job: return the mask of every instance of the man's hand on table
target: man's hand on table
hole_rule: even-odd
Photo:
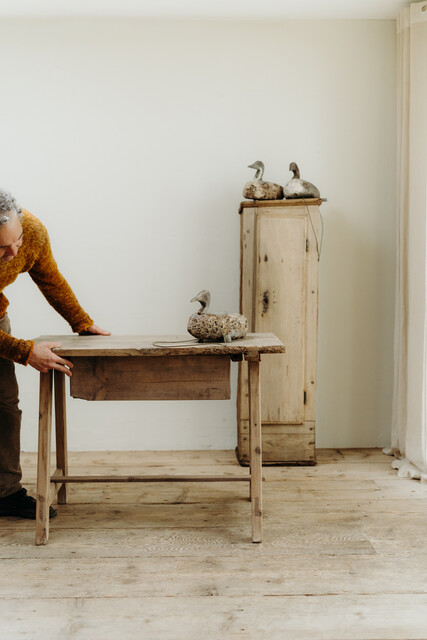
[[[33,351],[32,351],[28,360],[28,364],[40,372],[46,372],[52,369],[55,369],[62,372],[71,377],[71,370],[73,366],[72,362],[61,357],[54,353],[53,349],[61,347],[61,343],[51,342],[40,342],[35,345]]]
[[[64,373],[71,378],[71,370],[73,366],[72,362],[56,354],[53,349],[63,346],[59,343],[53,342],[42,342],[35,345],[28,360],[28,364],[40,372],[46,372],[52,369],[55,369]],[[93,324],[83,333],[86,335],[111,335],[111,332],[105,330]]]
[[[95,324],[93,324],[84,331],[79,334],[82,335],[103,335],[108,336],[106,335],[111,335],[111,332],[105,330],[99,327]]]

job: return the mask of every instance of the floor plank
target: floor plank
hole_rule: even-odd
[[[246,483],[172,483],[80,485],[69,486],[70,502],[58,507],[58,517],[51,522],[51,541],[44,547],[34,546],[34,522],[2,517],[0,532],[0,637],[9,640],[109,640],[143,638],[147,640],[180,640],[232,638],[286,640],[421,640],[427,638],[427,484],[398,478],[389,458],[379,449],[318,450],[316,467],[281,466],[264,468],[264,543],[255,545],[251,541],[250,505]],[[248,474],[248,468],[238,466],[234,451],[156,452],[75,452],[70,454],[71,473],[164,474]],[[22,458],[26,486],[31,489],[35,480],[35,453],[25,453]]]
[[[309,554],[299,556],[278,554],[273,565],[263,554],[245,557],[244,563],[237,557],[211,555],[202,557],[153,556],[144,558],[105,558],[101,565],[98,558],[68,558],[66,573],[61,584],[61,596],[65,598],[92,597],[96,592],[96,597],[138,597],[157,596],[162,597],[189,596],[262,596],[328,595],[351,594],[355,595],[412,593],[421,595],[426,591],[427,554],[405,558],[405,572],[400,574],[400,580],[391,581],[390,576],[396,569],[394,557],[366,556],[319,556],[314,577],[312,570],[312,562]],[[39,559],[34,558],[28,559],[15,558],[2,562],[2,580],[0,584],[0,599],[17,599],[58,598],[58,562],[56,558],[45,558],[41,568]]]
[[[211,640],[234,638],[284,640],[298,640],[302,638],[322,640],[419,640],[427,637],[427,594],[387,595],[352,595],[273,597],[240,597],[203,596],[199,597],[95,598],[34,599],[30,608],[26,600],[16,601],[12,613],[9,600],[0,603],[0,629],[5,637],[38,640],[49,638],[63,638],[75,640],[116,640],[120,638],[142,638],[150,640],[185,640],[202,637]]]
[[[97,529],[150,528],[154,527],[175,528],[214,528],[231,526],[238,527],[248,518],[250,507],[247,499],[239,501],[233,500],[213,504],[191,503],[161,504],[124,504],[119,503],[109,504],[78,503],[72,502],[66,505],[56,506],[60,515],[51,523],[52,530],[80,528],[86,530]],[[406,532],[408,528],[415,532],[417,527],[427,529],[427,514],[426,505],[421,501],[412,501],[408,504],[405,500],[375,500],[355,503],[342,500],[335,502],[329,499],[319,498],[310,507],[310,513],[307,513],[307,504],[292,500],[286,500],[285,495],[280,502],[271,500],[265,504],[264,517],[267,528],[271,525],[281,526],[285,523],[299,523],[304,527],[316,527],[320,524],[331,527],[335,525],[357,523],[368,530],[369,525],[375,525],[379,531],[396,535],[396,515],[405,516],[411,515],[407,525],[404,521],[399,529]],[[31,521],[21,521],[15,518],[2,518],[2,531],[11,530],[16,531],[33,530],[35,524]]]
[[[108,529],[84,530],[80,528],[70,529],[55,529],[52,523],[51,541],[47,546],[39,550],[34,548],[34,531],[0,531],[0,558],[37,557],[72,557],[76,552],[77,544],[79,557],[106,557],[203,556],[216,554],[225,556],[239,554],[243,557],[259,554],[275,556],[279,553],[286,555],[305,554],[310,547],[312,553],[323,555],[371,554],[375,553],[374,548],[360,527],[346,524],[335,524],[332,536],[330,525],[318,525],[315,529],[291,524],[280,526],[272,526],[266,531],[262,545],[254,545],[251,541],[251,530],[248,513],[248,522],[237,527],[201,528],[186,528]]]

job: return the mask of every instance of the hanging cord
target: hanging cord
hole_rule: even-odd
[[[170,341],[166,342],[158,341],[152,343],[153,346],[162,347],[173,347],[178,345],[189,346],[190,346],[195,343],[199,343],[197,339],[187,339],[189,340],[174,341]]]
[[[320,243],[318,238],[313,222],[311,214],[306,202],[305,204],[306,210],[309,218],[315,239],[316,243],[316,248],[318,256],[318,262],[320,259],[322,249],[324,230],[323,218],[321,213],[319,209],[320,224],[321,228]]]

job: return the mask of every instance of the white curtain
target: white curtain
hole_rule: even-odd
[[[397,178],[398,200],[397,274],[396,291],[394,385],[392,431],[392,448],[385,451],[397,456],[392,465],[399,470],[398,475],[414,477],[427,482],[427,0],[414,3],[400,13],[397,20],[397,63],[398,171]]]

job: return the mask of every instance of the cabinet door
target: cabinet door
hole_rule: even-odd
[[[307,219],[306,215],[279,214],[267,210],[257,216],[256,233],[256,251],[257,259],[254,292],[254,320],[253,331],[258,332],[273,332],[282,340],[286,348],[286,353],[279,356],[263,356],[262,377],[263,401],[263,422],[300,424],[304,423],[305,337],[307,254],[306,250],[307,228]]]

